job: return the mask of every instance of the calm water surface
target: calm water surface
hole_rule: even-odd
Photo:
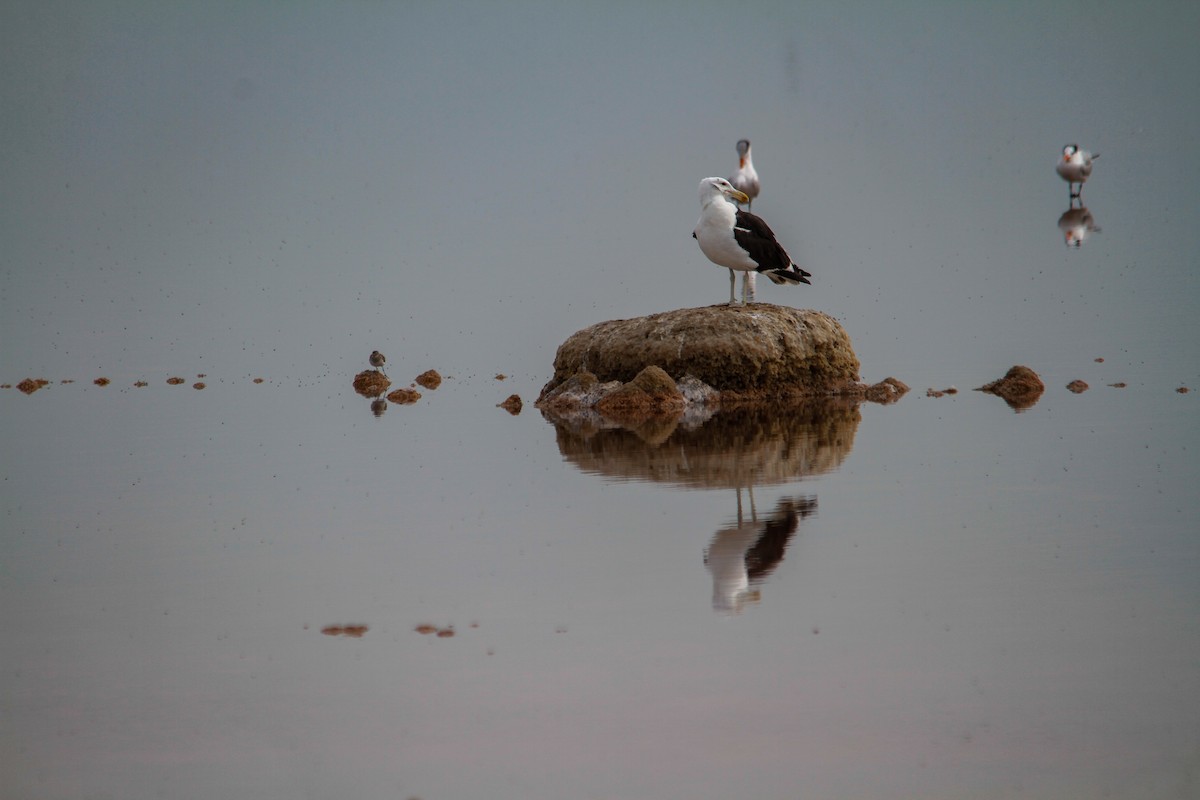
[[[0,389],[0,635],[0,783],[5,797],[792,798],[1189,798],[1200,794],[1200,337],[1196,337],[1197,112],[1193,6],[1098,7],[1063,41],[1072,7],[845,11],[798,5],[602,12],[521,5],[463,9],[147,9],[108,3],[84,8],[27,5],[0,24],[6,116],[0,288],[0,383],[43,377],[52,383],[30,396]],[[755,207],[815,275],[813,288],[759,287],[759,299],[833,313],[849,331],[869,382],[893,375],[914,387],[898,404],[742,410],[633,427],[546,419],[532,406],[564,337],[596,321],[723,301],[728,280],[694,249],[697,180],[731,172],[735,141],[750,136],[765,189]],[[1070,203],[1052,163],[1069,140],[1102,153],[1083,200],[1098,229],[1070,248],[1059,225]],[[350,383],[375,348],[398,386],[435,367],[445,383],[377,417]],[[1048,388],[1026,411],[972,390],[1019,363],[1037,370]],[[730,30],[759,31],[761,46],[736,52]],[[526,401],[517,417],[495,406],[513,392]]]

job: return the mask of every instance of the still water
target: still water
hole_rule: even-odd
[[[1200,338],[1196,334],[1197,198],[1196,7],[1097,7],[1062,41],[1063,6],[844,11],[800,4],[601,11],[520,4],[468,8],[145,8],[107,2],[82,8],[28,5],[0,25],[6,119],[0,286],[0,383],[47,379],[33,395],[0,388],[0,782],[5,797],[792,798],[1188,798],[1200,794]],[[822,309],[846,326],[870,383],[891,375],[914,387],[899,403],[739,409],[633,426],[545,418],[533,405],[561,340],[595,322],[723,301],[729,284],[691,240],[699,178],[732,173],[738,138],[751,137],[764,191],[754,206],[814,277],[813,287],[759,286],[759,301]],[[396,387],[436,368],[444,383],[377,416],[350,383],[377,348]],[[1046,393],[1021,412],[974,390],[1017,363],[1041,374]],[[1064,143],[1101,153],[1078,205],[1053,170]],[[755,31],[761,47],[733,48],[731,30]],[[526,402],[517,416],[496,406],[515,392]]]

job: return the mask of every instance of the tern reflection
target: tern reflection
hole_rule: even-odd
[[[1058,218],[1057,226],[1064,237],[1065,244],[1069,247],[1080,248],[1090,234],[1101,232],[1100,227],[1095,224],[1094,217],[1088,209],[1081,205],[1073,205]]]
[[[744,517],[740,488],[738,492],[738,512],[736,524],[717,531],[705,553],[704,561],[713,578],[712,604],[714,611],[729,614],[740,614],[747,603],[757,603],[761,598],[759,587],[783,560],[788,544],[798,529],[800,520],[816,513],[818,503],[815,497],[780,498],[773,512],[763,519],[759,520],[754,506],[753,487],[747,489],[750,508],[749,518]]]

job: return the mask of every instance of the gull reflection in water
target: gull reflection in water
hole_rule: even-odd
[[[1064,243],[1069,247],[1080,248],[1090,233],[1097,233],[1101,231],[1100,227],[1096,225],[1092,214],[1086,207],[1073,205],[1058,218],[1057,226],[1064,238]]]
[[[748,603],[758,603],[762,597],[759,587],[783,559],[788,545],[799,526],[800,520],[817,513],[816,497],[781,498],[773,512],[762,520],[757,519],[752,486],[747,491],[750,509],[749,520],[744,517],[740,487],[737,491],[738,509],[736,524],[716,531],[703,559],[713,578],[712,604],[714,611],[731,615],[741,613]]]

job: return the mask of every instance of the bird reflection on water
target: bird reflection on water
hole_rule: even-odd
[[[1091,233],[1099,233],[1102,229],[1096,225],[1093,215],[1086,207],[1073,205],[1058,218],[1057,226],[1064,238],[1064,243],[1069,247],[1080,248]]]
[[[753,487],[748,487],[751,513],[748,520],[743,517],[741,493],[738,489],[738,514],[736,524],[717,531],[705,553],[704,562],[713,577],[712,603],[714,611],[729,614],[740,614],[747,603],[758,603],[761,599],[760,586],[783,559],[787,547],[798,528],[800,520],[815,514],[817,509],[817,497],[780,498],[773,513],[760,521],[754,508]]]

